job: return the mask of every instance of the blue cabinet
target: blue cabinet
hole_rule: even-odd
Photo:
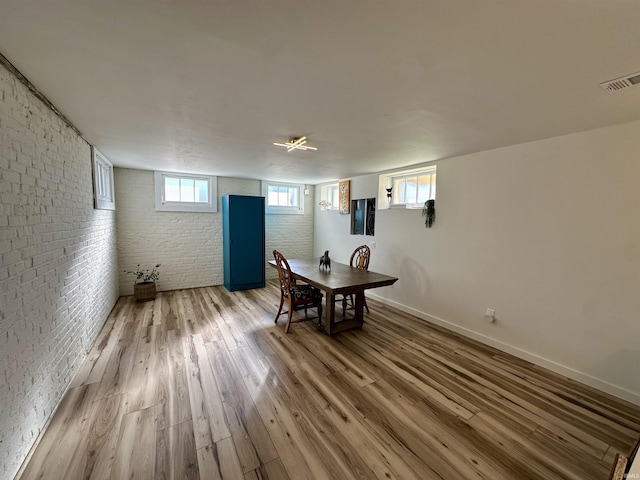
[[[222,199],[223,235],[224,286],[231,291],[265,287],[265,201],[264,197],[236,195],[224,195]]]

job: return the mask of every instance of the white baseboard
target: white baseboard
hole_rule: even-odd
[[[500,350],[574,380],[637,405],[640,405],[640,393],[634,392],[558,363],[530,352],[523,350],[477,332],[465,328],[440,318],[377,295],[367,290],[367,296],[424,320],[430,322],[454,332]]]

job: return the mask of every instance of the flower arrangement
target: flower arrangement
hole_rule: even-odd
[[[138,264],[136,270],[130,271],[125,270],[125,273],[134,275],[136,279],[136,283],[154,282],[158,279],[160,275],[159,268],[162,265],[160,264],[155,265],[152,269],[141,269],[140,264]]]

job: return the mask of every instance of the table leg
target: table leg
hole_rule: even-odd
[[[354,317],[349,319],[343,320],[336,322],[335,317],[336,310],[335,305],[335,295],[331,295],[327,293],[326,300],[326,307],[324,310],[324,331],[329,335],[334,335],[343,331],[355,328],[361,328],[363,325],[364,299],[364,291],[355,293]]]
[[[355,293],[354,317],[360,328],[362,327],[364,320],[364,305],[365,301],[364,296],[364,291],[359,291]]]
[[[332,335],[334,329],[335,323],[335,294],[326,293],[326,307],[324,311],[324,316],[323,320],[325,332],[329,335]]]

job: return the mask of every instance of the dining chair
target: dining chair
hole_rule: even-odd
[[[609,475],[608,480],[623,480],[629,478],[637,478],[637,471],[631,472],[638,468],[636,463],[640,450],[640,439],[638,439],[631,451],[630,455],[626,455],[621,453],[617,453]]]
[[[628,459],[625,455],[618,453],[616,456],[609,475],[608,480],[624,480],[625,478],[626,469],[628,464]]]
[[[275,323],[277,324],[279,316],[284,314],[288,314],[284,332],[288,334],[290,324],[317,318],[320,325],[322,317],[322,300],[323,296],[320,290],[308,284],[297,284],[296,279],[292,276],[290,267],[285,257],[275,249],[273,253],[275,260],[279,278],[281,294],[280,306],[275,318]],[[293,312],[304,308],[304,317],[293,321]],[[311,307],[316,309],[317,313],[317,317],[309,317],[306,310]],[[288,311],[282,312],[285,301],[288,305]]]
[[[366,245],[361,245],[354,250],[349,261],[350,266],[367,271],[368,271],[371,253],[370,248]],[[336,301],[341,301],[343,309],[343,319],[347,309],[354,309],[354,303],[353,294],[348,294],[336,299]],[[368,314],[369,312],[369,308],[366,301],[366,296],[364,299],[364,306]]]

